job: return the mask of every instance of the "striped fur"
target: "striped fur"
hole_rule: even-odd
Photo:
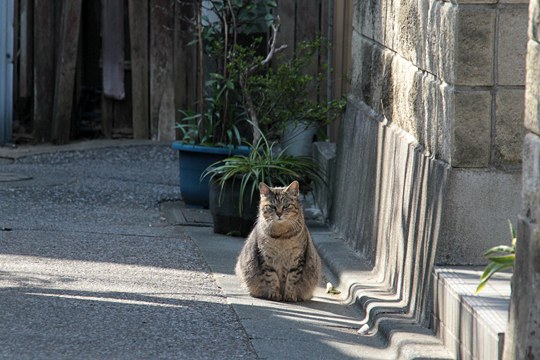
[[[288,187],[268,187],[265,183],[260,184],[260,199],[258,220],[253,230],[249,236],[238,258],[236,266],[236,273],[252,296],[271,300],[296,302],[310,299],[321,278],[321,261],[304,221],[303,213],[300,201],[299,186],[298,182],[294,181]]]

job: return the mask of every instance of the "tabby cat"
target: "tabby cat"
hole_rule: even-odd
[[[254,228],[247,239],[237,261],[236,268],[236,273],[248,290],[251,296],[273,300],[293,302],[307,300],[311,298],[321,276],[321,261],[305,223],[300,200],[299,185],[298,181],[293,181],[288,187],[270,187],[260,182],[260,198],[258,219]]]

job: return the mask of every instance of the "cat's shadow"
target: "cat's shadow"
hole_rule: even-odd
[[[309,351],[313,354],[318,354],[320,358],[334,358],[338,352],[341,359],[356,358],[358,356],[346,356],[342,350],[351,346],[359,346],[375,351],[387,349],[387,341],[379,334],[373,334],[369,336],[362,336],[358,334],[361,316],[359,309],[353,306],[347,305],[337,296],[325,293],[325,289],[319,286],[311,300],[300,302],[282,302],[253,298],[246,293],[240,295],[232,301],[233,306],[250,337],[258,339],[278,339],[286,343],[289,350],[294,352],[294,356],[290,353],[285,358],[302,358],[300,353],[304,349],[299,349],[291,344],[309,342]]]

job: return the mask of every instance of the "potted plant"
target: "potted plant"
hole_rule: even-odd
[[[220,81],[210,80],[206,85],[212,90],[206,99],[206,107],[203,113],[192,113],[182,110],[183,118],[177,126],[183,134],[182,140],[173,142],[172,148],[179,151],[179,172],[182,197],[187,204],[208,207],[209,195],[209,186],[207,178],[201,179],[201,174],[209,165],[226,157],[237,154],[249,154],[250,148],[242,145],[243,138],[238,127],[241,117],[237,114],[224,114],[220,111],[223,106],[222,102],[225,92]],[[235,111],[230,108],[229,112]]]
[[[181,193],[184,201],[189,204],[207,207],[209,193],[208,180],[200,177],[203,170],[213,163],[228,156],[249,153],[249,147],[241,146],[244,137],[249,131],[243,122],[247,118],[236,73],[231,73],[229,64],[233,59],[240,41],[249,41],[258,34],[266,33],[273,20],[271,13],[277,2],[269,0],[253,2],[244,0],[211,0],[207,1],[197,0],[192,30],[195,37],[193,44],[197,45],[197,100],[195,110],[180,110],[181,118],[177,126],[180,131],[182,140],[173,142],[172,147],[179,152]]]
[[[272,67],[260,72],[253,74],[240,83],[245,97],[252,100],[248,105],[248,112],[252,121],[262,128],[269,137],[280,138],[286,153],[295,156],[311,156],[311,144],[315,136],[321,127],[329,124],[342,114],[346,103],[343,99],[326,102],[317,101],[319,90],[325,76],[323,70],[314,74],[308,72],[317,53],[322,49],[323,39],[319,38],[314,41],[300,43],[292,57],[286,59],[283,54],[278,54],[276,64]],[[243,57],[254,58],[254,54],[249,52],[237,57],[237,61]],[[276,48],[276,54],[282,48]]]
[[[330,124],[335,118],[341,114],[345,105],[345,100],[334,100],[326,104],[322,104],[308,100],[301,104],[302,109],[298,113],[299,115],[290,119],[283,124],[282,145],[286,154],[293,156],[311,156],[311,146],[321,126]]]
[[[271,186],[284,186],[294,180],[303,179],[309,179],[324,183],[324,178],[316,165],[310,157],[292,157],[287,155],[282,151],[276,153],[274,146],[276,144],[268,141],[265,136],[261,133],[257,143],[253,145],[251,153],[247,155],[236,155],[213,164],[204,171],[203,176],[210,179],[210,208],[214,225],[214,232],[232,235],[245,236],[249,234],[255,222],[258,212],[257,208],[259,196],[258,192],[259,184],[263,182]]]

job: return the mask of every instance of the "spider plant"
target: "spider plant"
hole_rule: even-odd
[[[317,165],[310,157],[292,157],[284,154],[283,150],[276,153],[275,148],[275,142],[269,142],[261,132],[257,142],[251,146],[252,150],[249,155],[236,155],[210,165],[203,173],[201,178],[210,176],[210,182],[214,181],[218,183],[222,194],[226,184],[231,181],[240,181],[240,185],[239,212],[242,213],[243,209],[244,197],[247,194],[252,202],[259,187],[259,183],[263,182],[271,186],[284,186],[297,179],[311,180],[325,184],[324,177]]]
[[[513,269],[515,260],[516,244],[516,234],[511,222],[508,220],[512,242],[512,246],[505,245],[501,245],[493,247],[487,250],[484,255],[489,261],[489,262],[480,278],[480,282],[475,292],[476,295],[484,288],[488,281],[495,273],[509,269]]]

